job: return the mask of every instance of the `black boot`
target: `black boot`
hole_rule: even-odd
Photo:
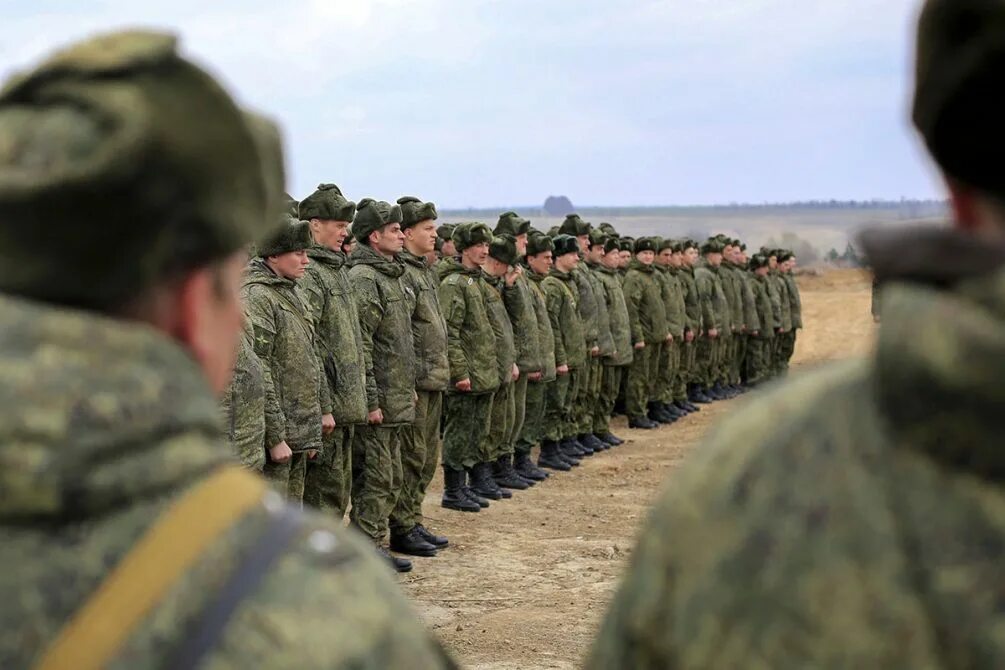
[[[584,458],[592,455],[596,452],[592,447],[588,446],[583,440],[585,436],[583,435],[578,435],[569,439],[575,449],[578,450],[577,457]]]
[[[537,482],[543,481],[549,477],[549,474],[535,466],[530,458],[529,452],[517,451],[514,456],[514,468],[519,475],[525,479]]]
[[[665,412],[676,419],[680,419],[687,415],[687,412],[680,410],[677,406],[672,403],[662,403],[662,407]]]
[[[652,421],[661,424],[668,424],[672,423],[676,420],[664,412],[664,411],[659,403],[650,402],[648,406],[648,418]]]
[[[512,497],[512,493],[508,489],[500,487],[495,480],[493,476],[493,463],[489,462],[478,464],[484,472],[484,482],[488,487],[496,492],[503,499],[508,499]]]
[[[538,466],[542,468],[548,468],[554,470],[566,472],[572,469],[571,465],[558,455],[558,446],[554,441],[544,440],[541,447],[541,451],[538,462]]]
[[[580,465],[582,458],[582,452],[578,447],[578,443],[572,438],[565,438],[558,443],[559,454],[574,467]]]
[[[531,486],[521,477],[514,470],[511,457],[507,455],[502,455],[492,464],[493,478],[498,486],[505,489],[522,490],[528,489]]]
[[[624,440],[613,434],[609,432],[608,432],[597,435],[598,438],[606,443],[612,447],[619,446],[624,444]]]
[[[411,561],[393,555],[385,548],[379,545],[376,549],[378,554],[398,573],[406,573],[411,571],[413,567]]]
[[[437,547],[426,541],[420,536],[415,527],[406,532],[399,534],[392,532],[390,540],[390,549],[395,552],[412,556],[433,557],[437,556]]]
[[[444,466],[444,489],[441,504],[444,508],[465,512],[479,512],[481,507],[478,503],[471,500],[464,494],[464,487],[466,479],[466,473],[462,470],[457,470]]]
[[[421,538],[438,549],[439,549],[449,546],[449,541],[447,537],[434,534],[423,526],[421,523],[415,526],[415,530]]]
[[[645,416],[629,417],[629,427],[635,429],[651,430],[657,428],[659,424],[651,420]]]
[[[592,449],[594,453],[606,450],[610,448],[610,446],[601,440],[595,435],[589,432],[588,434],[580,435],[578,440],[588,448]]]
[[[692,409],[689,403],[685,401],[676,401],[674,404],[677,409],[686,415],[693,413],[696,409]]]
[[[487,471],[486,464],[478,463],[469,470],[470,486],[471,491],[476,495],[489,500],[499,500],[503,497],[501,492],[493,481],[490,485],[491,478]]]

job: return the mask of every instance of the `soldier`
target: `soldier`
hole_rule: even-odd
[[[769,279],[773,286],[779,301],[781,326],[777,332],[773,342],[772,359],[772,376],[783,376],[787,370],[788,360],[786,356],[786,336],[792,331],[792,301],[789,295],[789,286],[782,274],[782,267],[778,260],[783,250],[776,249],[769,252]]]
[[[270,405],[266,411],[266,444],[270,444],[264,475],[292,500],[298,503],[303,500],[307,459],[314,459],[322,446],[322,437],[335,428],[327,384],[323,382],[314,322],[296,289],[296,282],[305,274],[309,261],[306,250],[312,243],[308,223],[288,219],[289,223],[282,226],[258,246],[258,255],[248,266],[242,290],[246,318],[253,328],[255,353],[262,362]]]
[[[434,203],[408,196],[397,199],[402,211],[402,228],[405,238],[403,251],[397,255],[406,269],[402,279],[412,290],[416,304],[411,316],[412,337],[416,363],[416,407],[414,424],[403,431],[402,456],[403,481],[399,497],[390,519],[391,549],[396,552],[420,556],[430,556],[449,544],[449,539],[431,532],[423,526],[422,503],[440,461],[440,427],[444,394],[449,384],[446,325],[439,302],[439,279],[428,258],[438,238],[435,222],[437,213]]]
[[[873,355],[808,374],[758,399],[729,419],[675,477],[656,506],[587,668],[815,667],[994,668],[1005,666],[1000,599],[1002,544],[1005,539],[1005,462],[1001,446],[1001,408],[1005,402],[1005,263],[1002,156],[1005,3],[980,0],[928,0],[921,15],[913,118],[949,184],[955,225],[871,230],[860,240],[884,287],[883,323]],[[954,249],[952,268],[941,262]]]
[[[778,259],[780,263],[779,271],[781,279],[785,282],[792,327],[787,333],[783,334],[780,357],[784,360],[784,366],[786,370],[795,350],[797,331],[802,328],[801,309],[801,300],[797,283],[793,272],[796,265],[796,257],[791,251],[785,250]]]
[[[711,238],[700,247],[705,260],[695,271],[695,279],[705,336],[699,340],[697,356],[699,361],[700,371],[699,393],[696,397],[696,402],[707,402],[725,399],[721,386],[717,381],[722,358],[725,354],[720,335],[731,327],[729,320],[729,309],[719,272],[724,247],[720,241]]]
[[[753,295],[758,327],[748,333],[746,368],[746,375],[748,386],[755,387],[770,378],[771,355],[772,341],[775,335],[773,307],[770,294],[768,277],[769,265],[768,259],[759,254],[752,257],[749,263],[752,278],[750,285]]]
[[[461,258],[445,257],[437,267],[440,279],[439,296],[447,327],[450,384],[445,400],[443,450],[444,491],[442,499],[442,507],[459,511],[478,512],[490,503],[480,492],[490,493],[491,499],[502,498],[492,480],[487,454],[483,450],[486,445],[494,391],[499,387],[499,370],[495,352],[496,342],[485,301],[484,280],[481,267],[487,256],[491,234],[485,224],[467,223],[455,227],[452,238]]]
[[[572,273],[579,263],[579,248],[575,237],[559,234],[554,240],[554,264],[542,286],[547,298],[547,307],[555,339],[555,352],[557,379],[551,386],[546,400],[545,421],[546,430],[542,444],[542,457],[538,465],[550,468],[555,456],[577,467],[584,452],[576,444],[579,425],[573,401],[578,397],[588,359],[578,301],[578,286]]]
[[[295,510],[266,490],[261,479],[231,466],[213,396],[227,388],[242,321],[240,294],[247,244],[265,236],[280,214],[282,178],[278,131],[261,120],[246,117],[211,77],[178,55],[171,35],[131,31],[86,40],[5,84],[0,98],[0,281],[0,388],[3,394],[0,448],[0,559],[6,568],[0,582],[0,665],[11,668],[47,667],[450,667],[386,572],[356,537],[329,518]]]
[[[628,310],[632,343],[634,350],[633,361],[628,371],[626,386],[626,410],[631,428],[650,429],[657,428],[659,424],[647,416],[647,406],[655,388],[654,378],[658,370],[660,350],[668,335],[665,304],[662,298],[661,286],[655,274],[656,241],[651,238],[641,238],[635,242],[635,256],[624,281],[624,293]]]
[[[616,403],[623,375],[632,361],[634,352],[628,310],[618,271],[621,264],[621,246],[617,238],[608,237],[603,245],[604,252],[599,265],[595,270],[602,287],[601,295],[604,299],[609,319],[609,325],[612,339],[613,351],[602,359],[603,365],[602,379],[597,399],[597,408],[594,414],[594,434],[608,445],[615,446],[623,444],[623,440],[610,431],[609,421]]]
[[[753,332],[762,330],[762,323],[757,309],[756,300],[753,289],[753,274],[749,266],[749,260],[746,253],[746,245],[736,239],[734,246],[734,258],[733,262],[738,276],[741,281],[741,297],[743,309],[743,320],[744,326],[743,333],[738,340],[734,360],[734,377],[741,380],[740,392],[746,391],[745,384],[747,380],[747,362],[748,346]]]
[[[620,239],[620,259],[621,263],[619,269],[619,277],[623,285],[629,267],[633,258],[634,250],[634,238],[625,236]]]
[[[452,234],[456,226],[452,224],[445,223],[440,225],[436,230],[438,239],[440,244],[438,251],[440,259],[457,258],[458,252],[452,239]]]
[[[232,381],[221,397],[221,407],[226,436],[237,459],[249,470],[261,473],[265,463],[266,421],[265,414],[267,406],[264,368],[261,361],[255,353],[253,344],[254,336],[250,324],[245,323],[240,336]]]
[[[352,455],[354,430],[367,422],[367,406],[362,337],[357,313],[341,248],[356,211],[355,203],[346,199],[335,184],[322,184],[299,205],[300,215],[309,222],[313,243],[307,252],[311,262],[298,287],[312,313],[316,324],[323,375],[330,395],[335,428],[325,438],[321,457],[307,463],[304,502],[330,512],[341,521],[349,507],[352,478]]]
[[[696,360],[696,340],[702,331],[701,318],[696,285],[694,280],[693,267],[698,257],[698,248],[694,241],[688,239],[681,241],[674,246],[673,251],[671,272],[675,274],[681,284],[684,295],[685,315],[684,319],[685,325],[684,335],[681,345],[681,361],[679,374],[674,383],[674,405],[685,414],[699,411],[698,406],[692,403],[691,398],[697,365]]]
[[[356,428],[353,439],[352,523],[371,539],[379,551],[399,573],[412,570],[411,561],[390,554],[383,544],[388,532],[389,518],[402,491],[403,479],[401,452],[405,437],[415,420],[415,353],[412,340],[411,315],[415,307],[415,291],[402,279],[406,268],[396,257],[403,249],[404,236],[401,230],[402,214],[400,206],[365,198],[359,202],[351,231],[359,244],[348,259],[350,285],[359,318],[363,347],[368,417],[367,424]]]
[[[513,328],[516,348],[516,363],[521,373],[512,386],[514,413],[511,441],[504,454],[506,462],[496,464],[504,472],[513,466],[518,474],[531,485],[547,478],[547,473],[536,467],[530,459],[528,449],[520,457],[517,453],[517,444],[523,432],[523,427],[526,420],[527,391],[530,383],[541,381],[542,373],[540,327],[529,281],[518,262],[514,262],[513,283],[503,287],[503,296],[506,309]],[[530,221],[519,216],[514,211],[501,214],[494,232],[497,236],[507,235],[513,238],[518,260],[526,254]]]
[[[654,395],[649,404],[649,418],[662,423],[672,423],[686,414],[673,405],[673,386],[680,367],[680,344],[683,340],[685,325],[685,307],[684,288],[673,272],[673,251],[674,241],[670,239],[658,239],[657,244],[657,253],[654,265],[656,269],[655,276],[660,284],[661,293],[666,313],[666,322],[669,333],[661,349],[655,381]]]
[[[718,270],[718,275],[721,280],[726,301],[730,326],[720,336],[720,358],[716,378],[717,384],[713,393],[728,399],[740,394],[739,388],[735,385],[739,380],[738,374],[734,379],[734,362],[736,355],[737,344],[743,336],[744,325],[743,320],[742,280],[739,276],[739,271],[734,264],[736,241],[720,234],[717,239],[723,245],[722,260]]]
[[[601,438],[601,434],[609,434],[609,414],[600,417],[600,399],[603,385],[604,369],[604,361],[616,355],[608,308],[604,283],[599,275],[599,269],[605,253],[605,246],[608,239],[607,234],[599,230],[591,230],[588,236],[588,247],[582,263],[583,273],[590,283],[596,304],[597,346],[599,350],[599,357],[591,360],[591,370],[588,387],[586,391],[586,401],[590,406],[586,413],[586,422],[580,424],[580,433],[576,439],[588,449],[594,452],[608,449],[612,446],[605,440]],[[602,428],[596,431],[598,425]]]

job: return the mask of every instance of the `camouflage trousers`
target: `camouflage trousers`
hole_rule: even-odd
[[[673,341],[668,343],[664,342],[661,349],[658,373],[655,382],[656,386],[651,399],[662,403],[671,403],[674,399],[674,384],[678,374],[680,366],[681,351],[679,338],[675,337]]]
[[[711,338],[706,335],[697,340],[697,369],[694,382],[706,388],[714,385],[718,371],[722,346],[721,338]]]
[[[736,336],[731,330],[728,332],[722,333],[719,338],[720,342],[719,346],[720,348],[716,373],[712,381],[725,384],[730,383],[735,346]]]
[[[375,542],[381,543],[387,534],[389,517],[396,504],[402,485],[402,470],[401,451],[404,432],[409,426],[366,425],[357,427],[354,434],[352,464],[353,475],[352,488],[352,505],[350,516],[352,523]]]
[[[485,444],[482,450],[486,457],[483,462],[495,461],[502,456],[513,453],[512,440],[515,415],[514,392],[514,383],[510,382],[500,387],[493,395],[488,432],[486,438]]]
[[[620,390],[623,373],[628,366],[603,365],[602,369],[600,389],[597,398],[592,432],[599,435],[609,433],[610,429],[609,422]]]
[[[746,377],[745,360],[747,355],[750,338],[746,333],[739,334],[734,337],[733,353],[733,357],[731,373],[731,383],[738,381],[743,381]]]
[[[493,392],[475,394],[467,393],[450,393],[444,398],[443,464],[454,470],[468,469],[488,459],[488,454],[482,452],[489,430],[493,398]]]
[[[268,459],[263,467],[263,474],[278,492],[284,495],[291,501],[299,504],[303,501],[307,456],[306,452],[295,452],[290,460],[284,463],[275,463]]]
[[[673,399],[676,401],[686,401],[688,397],[688,385],[695,382],[697,345],[695,341],[688,342],[685,340],[680,343],[680,365],[676,376],[673,382]]]
[[[772,375],[772,352],[774,344],[774,338],[748,337],[745,365],[746,383],[754,385],[767,381]]]
[[[336,427],[332,433],[324,437],[323,450],[316,460],[307,462],[303,498],[304,503],[331,514],[341,522],[349,506],[352,476],[351,470],[354,426]]]
[[[578,390],[578,386],[580,382],[580,370],[570,370],[567,374],[558,376],[555,381],[549,384],[546,390],[544,428],[542,439],[556,441],[575,435],[577,426],[572,419],[572,398]]]
[[[594,421],[594,414],[602,380],[603,367],[602,358],[590,356],[584,366],[579,390],[574,409],[575,414],[576,434],[591,433]]]
[[[662,349],[659,345],[649,344],[644,348],[634,351],[634,359],[627,372],[625,413],[631,418],[645,416],[648,411],[647,405],[651,398],[654,385],[654,376],[657,371]]]
[[[794,329],[784,333],[776,334],[774,341],[772,364],[772,369],[775,375],[784,375],[788,369],[789,361],[794,353],[796,336]]]
[[[545,430],[544,425],[547,392],[549,387],[553,382],[538,381],[540,382],[529,382],[526,389],[525,417],[522,429],[516,443],[515,451],[521,453],[529,453],[543,438]]]
[[[521,372],[520,378],[517,381],[512,383],[513,389],[512,391],[514,411],[513,416],[513,424],[507,453],[511,455],[515,452],[516,445],[523,431],[523,427],[526,421],[526,409],[527,395],[529,387],[529,381],[526,373]]]
[[[401,454],[402,470],[402,486],[397,502],[390,516],[390,528],[392,532],[405,533],[422,522],[422,501],[440,463],[440,441],[439,426],[443,408],[443,392],[417,390],[416,418],[412,425],[403,429]]]

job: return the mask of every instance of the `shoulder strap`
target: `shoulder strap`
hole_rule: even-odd
[[[261,502],[267,489],[265,481],[235,466],[222,469],[202,482],[164,512],[65,626],[36,666],[36,670],[76,669],[87,670],[102,668],[112,659],[148,612],[157,605],[214,540]]]

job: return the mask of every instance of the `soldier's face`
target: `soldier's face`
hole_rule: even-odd
[[[562,272],[568,272],[574,269],[578,265],[579,259],[578,252],[572,252],[570,253],[562,254],[555,259],[555,268]]]
[[[764,267],[760,267],[755,270],[755,274],[762,277],[767,275],[769,270],[770,269],[766,266],[762,266]]]
[[[777,269],[778,265],[777,258],[778,257],[773,256],[769,257],[769,268],[773,270]]]
[[[621,266],[622,251],[618,250],[614,250],[605,254],[601,260],[601,262],[605,267],[615,269]]]
[[[786,262],[786,271],[790,271],[794,270],[797,265],[796,258],[794,257],[792,258]]]
[[[435,245],[437,239],[435,222],[430,219],[418,223],[410,227],[403,232],[411,252],[417,255],[422,256],[432,253],[435,249]]]
[[[311,219],[310,225],[313,238],[316,243],[333,250],[339,250],[348,235],[349,223],[344,221]]]
[[[636,257],[639,262],[645,265],[653,265],[655,258],[655,252],[650,250],[644,250],[636,253]]]
[[[441,255],[446,258],[447,257],[453,257],[457,256],[457,253],[455,245],[452,240],[446,240],[443,244],[441,250]]]
[[[531,269],[537,274],[544,275],[548,273],[553,264],[553,251],[545,251],[532,256],[527,256],[527,262]]]
[[[468,259],[470,263],[480,266],[484,265],[488,256],[489,244],[486,242],[473,245],[467,248],[462,252],[462,256]]]
[[[589,240],[589,235],[584,235],[576,236],[579,250],[586,253],[589,248],[590,243]]]
[[[403,249],[405,237],[398,223],[392,223],[387,225],[375,232],[371,244],[378,252],[387,255],[394,255],[398,253]]]
[[[624,250],[619,252],[621,264],[621,267],[627,267],[631,260],[631,251]]]
[[[669,266],[671,263],[672,253],[673,253],[671,249],[665,249],[660,251],[657,257],[658,261],[661,266]]]
[[[287,279],[298,280],[304,275],[309,264],[309,258],[306,250],[300,250],[269,257],[268,264],[278,275]]]
[[[598,263],[601,261],[604,256],[604,249],[603,245],[594,245],[589,248],[588,257],[591,262]]]
[[[506,264],[490,256],[488,256],[483,266],[486,273],[494,277],[503,277],[509,270],[509,265]]]
[[[518,256],[523,256],[526,254],[527,244],[527,233],[515,236],[515,242]]]
[[[673,252],[671,256],[670,263],[671,267],[679,268],[683,265],[683,258],[681,252]]]
[[[723,254],[718,252],[712,252],[707,254],[706,255],[706,259],[710,265],[714,267],[718,267],[722,264]]]
[[[697,261],[699,256],[698,250],[692,247],[687,248],[683,255],[683,260],[685,264],[689,267],[693,267]]]
[[[224,392],[230,383],[236,358],[237,347],[243,324],[243,307],[240,294],[247,254],[241,251],[210,269],[205,268],[192,273],[182,289],[183,293],[180,298],[183,302],[178,312],[183,315],[184,322],[179,329],[179,336],[201,367],[212,390],[218,395]]]

